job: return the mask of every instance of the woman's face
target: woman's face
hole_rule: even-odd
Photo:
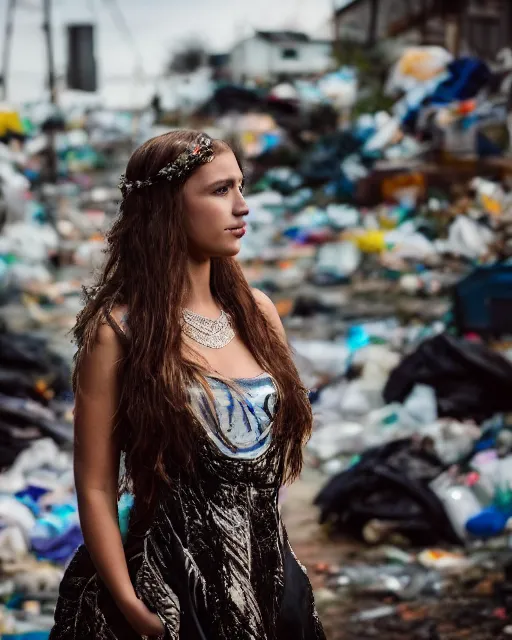
[[[189,252],[196,259],[234,256],[240,251],[240,244],[246,228],[245,217],[249,211],[242,194],[243,176],[232,150],[226,150],[215,155],[213,161],[203,165],[189,178],[184,187],[185,222],[189,244]]]

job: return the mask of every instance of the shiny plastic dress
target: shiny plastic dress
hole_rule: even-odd
[[[324,640],[324,634],[315,609],[312,591],[307,575],[292,552],[278,511],[278,495],[281,478],[281,464],[270,446],[272,417],[276,399],[275,388],[271,378],[265,374],[256,378],[236,380],[236,389],[216,379],[209,379],[215,402],[209,402],[203,389],[191,389],[192,406],[209,436],[200,441],[200,464],[195,483],[183,482],[177,475],[171,488],[161,500],[151,527],[140,535],[130,530],[125,546],[131,576],[139,597],[160,617],[166,628],[165,638],[185,640]],[[81,546],[69,566],[62,583],[51,640],[130,640],[138,638],[118,610],[106,588],[97,575],[87,550]]]

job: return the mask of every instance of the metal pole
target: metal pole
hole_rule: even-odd
[[[339,41],[340,36],[339,32],[339,28],[337,12],[337,0],[332,0],[332,27],[333,47],[334,55],[338,56],[340,52]]]
[[[43,0],[44,15],[43,28],[45,35],[47,55],[47,74],[48,88],[50,96],[50,101],[53,105],[57,105],[57,101],[53,47],[52,27],[51,18],[51,0]],[[55,138],[53,130],[49,129],[48,136],[48,181],[52,183],[57,183],[57,160],[55,146]]]
[[[51,104],[56,105],[57,101],[56,80],[53,51],[53,44],[51,4],[51,0],[43,0],[43,9],[44,13],[43,24],[43,30],[45,35],[47,55],[47,79],[50,101]],[[50,121],[47,133],[46,165],[47,173],[45,177],[46,182],[56,185],[58,178],[58,165],[56,148],[55,133],[52,122]],[[49,222],[55,229],[59,239],[55,266],[58,267],[62,265],[61,235],[58,229],[57,222],[57,209],[56,194],[52,192],[48,193],[44,188],[44,184],[42,184],[42,200],[45,205]],[[56,116],[56,109],[54,109],[52,115]]]
[[[377,39],[378,22],[379,4],[379,0],[371,0],[370,5],[370,19],[368,32],[367,37],[367,46],[372,47],[376,45]]]
[[[45,34],[47,54],[48,74],[48,87],[50,94],[50,100],[52,104],[56,104],[57,100],[56,92],[55,73],[52,32],[51,17],[51,0],[43,0],[44,16],[43,29]]]
[[[0,79],[2,90],[2,100],[7,100],[7,80],[11,49],[11,43],[13,30],[14,16],[14,12],[16,4],[16,0],[9,0],[6,16],[6,21],[4,39],[2,54],[2,65]]]

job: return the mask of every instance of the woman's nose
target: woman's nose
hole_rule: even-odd
[[[249,213],[249,209],[247,204],[242,194],[240,194],[237,198],[234,205],[233,212],[234,215],[241,216],[247,215]]]

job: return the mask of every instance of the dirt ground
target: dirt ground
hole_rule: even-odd
[[[287,490],[283,497],[282,512],[292,546],[300,561],[306,566],[314,590],[318,609],[328,640],[434,640],[512,640],[512,620],[507,611],[512,611],[512,586],[507,590],[503,585],[503,575],[500,570],[506,562],[498,560],[498,570],[489,571],[483,570],[466,576],[441,596],[427,597],[421,596],[403,603],[384,597],[367,597],[354,599],[349,596],[340,596],[325,588],[325,576],[317,569],[320,564],[339,566],[356,554],[362,559],[368,550],[356,543],[330,540],[317,522],[317,512],[312,503],[314,497],[325,481],[325,477],[311,469],[305,469],[302,478]],[[353,615],[363,611],[379,612],[383,607],[394,610],[393,615],[369,617],[365,620],[354,620]]]
[[[330,541],[319,526],[317,520],[317,511],[312,503],[315,496],[325,481],[325,476],[311,469],[306,468],[303,473],[301,479],[285,490],[282,507],[282,514],[293,549],[301,562],[307,569],[314,590],[316,594],[317,606],[320,616],[324,625],[328,640],[337,640],[343,637],[340,633],[343,622],[342,606],[337,602],[323,602],[322,595],[324,587],[324,577],[314,569],[320,564],[325,563],[332,565],[339,565],[344,550],[339,543]]]
[[[325,476],[313,469],[305,468],[301,478],[290,487],[286,488],[283,496],[282,507],[282,514],[292,546],[299,559],[308,569],[313,588],[317,589],[323,587],[323,578],[313,570],[317,563],[326,563],[339,564],[340,556],[340,544],[329,540],[318,524],[318,515],[313,503],[314,498],[325,482]]]

